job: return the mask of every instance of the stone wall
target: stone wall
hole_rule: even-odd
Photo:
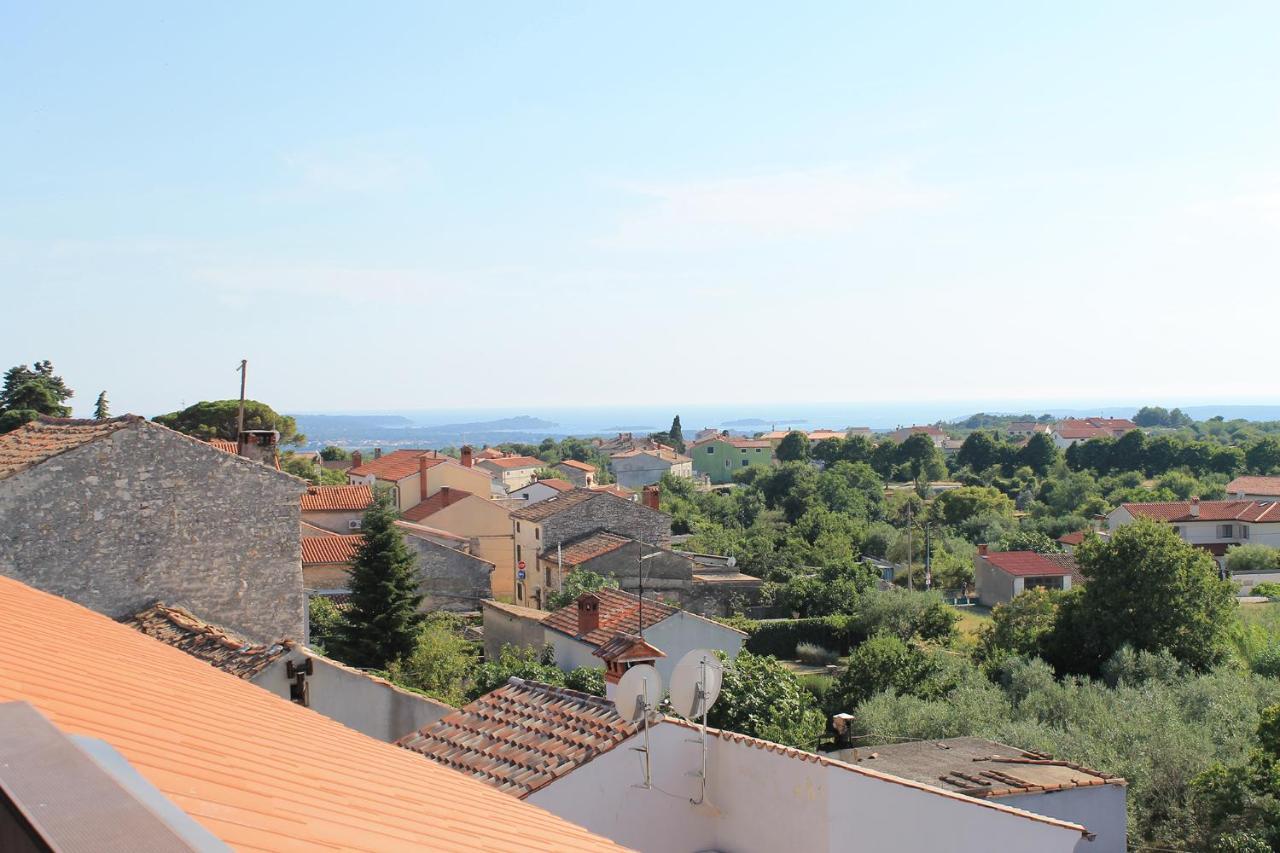
[[[407,532],[404,537],[407,546],[417,555],[417,565],[421,581],[420,592],[425,596],[421,606],[424,610],[475,611],[480,609],[480,601],[492,597],[491,575],[493,564],[469,554]]]
[[[569,507],[543,520],[541,545],[545,549],[597,530],[604,530],[649,544],[665,546],[670,545],[671,519],[669,515],[607,493],[602,493],[597,497]]]
[[[302,481],[151,423],[140,421],[0,481],[0,572],[118,619],[160,600],[182,607],[255,640],[304,639],[305,613],[299,534]]]
[[[647,597],[661,594],[665,599],[680,600],[689,592],[692,582],[692,562],[686,558],[669,551],[656,551],[652,548],[643,548],[643,555],[658,554],[643,561],[644,571],[644,590]],[[639,588],[639,571],[642,546],[638,543],[633,542],[584,562],[578,568],[603,576],[614,576],[619,582],[620,589],[635,593]],[[554,550],[550,551],[553,560]]]

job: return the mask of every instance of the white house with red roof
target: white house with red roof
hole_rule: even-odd
[[[482,458],[475,462],[476,469],[485,471],[495,482],[499,483],[503,491],[508,493],[534,481],[536,472],[547,465],[542,460],[529,456],[510,455],[496,458]]]
[[[942,448],[948,437],[945,431],[934,425],[921,426],[915,425],[910,427],[900,428],[888,434],[888,438],[896,443],[901,443],[915,435],[924,435],[930,438],[937,447]]]
[[[1055,425],[1051,434],[1054,444],[1060,449],[1064,449],[1082,441],[1105,437],[1118,438],[1139,427],[1131,420],[1119,418],[1106,418],[1099,417],[1083,419],[1066,418]]]
[[[1230,482],[1226,488],[1226,493],[1229,498],[1248,500],[1280,500],[1280,476],[1241,476]]]
[[[1027,589],[1039,588],[1066,590],[1083,581],[1072,556],[1068,554],[1042,554],[1030,551],[1004,552],[991,552],[986,544],[978,545],[978,552],[974,559],[976,589],[980,603],[988,607],[1008,602]]]
[[[567,492],[572,491],[576,488],[574,484],[566,480],[557,478],[549,478],[545,479],[534,480],[520,487],[512,489],[506,497],[522,503],[512,505],[514,507],[531,505]]]

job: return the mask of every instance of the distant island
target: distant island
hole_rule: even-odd
[[[730,427],[745,427],[770,426],[778,424],[782,424],[786,426],[791,426],[799,424],[807,424],[808,420],[801,418],[780,418],[767,420],[759,418],[747,418],[721,422],[721,426]]]
[[[627,425],[623,426],[612,426],[606,428],[606,432],[656,432],[660,429],[654,426],[640,425]]]
[[[417,427],[421,432],[459,432],[482,431],[524,431],[550,429],[559,426],[559,424],[530,416],[518,416],[514,417],[488,421],[437,425],[427,425]]]

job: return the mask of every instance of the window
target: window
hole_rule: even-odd
[[[540,528],[535,528],[535,540],[540,540]]]
[[[747,449],[745,448],[741,448],[740,451],[740,453],[745,454],[747,453]]]
[[[1027,577],[1024,581],[1024,590],[1039,588],[1054,589],[1063,589],[1063,576],[1047,576],[1045,577]]]
[[[550,587],[552,579],[552,571],[550,565],[547,565],[544,569],[545,582],[545,586]]]
[[[1250,539],[1250,529],[1248,525],[1241,525],[1240,530],[1240,538],[1245,539]]]
[[[741,460],[741,466],[744,467],[748,467],[749,465],[749,460],[745,459]]]
[[[516,524],[516,531],[518,534],[521,530],[521,526],[519,521],[517,521]]]
[[[724,466],[727,468],[731,467],[731,461],[725,458],[724,462]]]
[[[516,552],[517,562],[522,561],[522,548],[520,545],[516,545]]]
[[[705,451],[709,454],[713,454],[714,452],[714,447],[712,446],[708,446]]]
[[[1234,534],[1233,524],[1223,524],[1218,526],[1218,538],[1222,539],[1233,538]]]

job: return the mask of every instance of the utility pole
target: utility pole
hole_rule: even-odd
[[[247,377],[247,359],[242,359],[237,369],[241,374],[240,393],[238,413],[238,424],[236,440],[240,442],[244,427],[245,405],[246,377]]]
[[[907,586],[910,592],[913,588],[912,574],[913,560],[913,542],[912,535],[913,531],[912,506],[908,498],[907,505],[907,534],[908,544],[907,567]]]
[[[931,524],[927,519],[924,525],[925,541],[925,589],[930,590],[932,585],[931,562]]]

